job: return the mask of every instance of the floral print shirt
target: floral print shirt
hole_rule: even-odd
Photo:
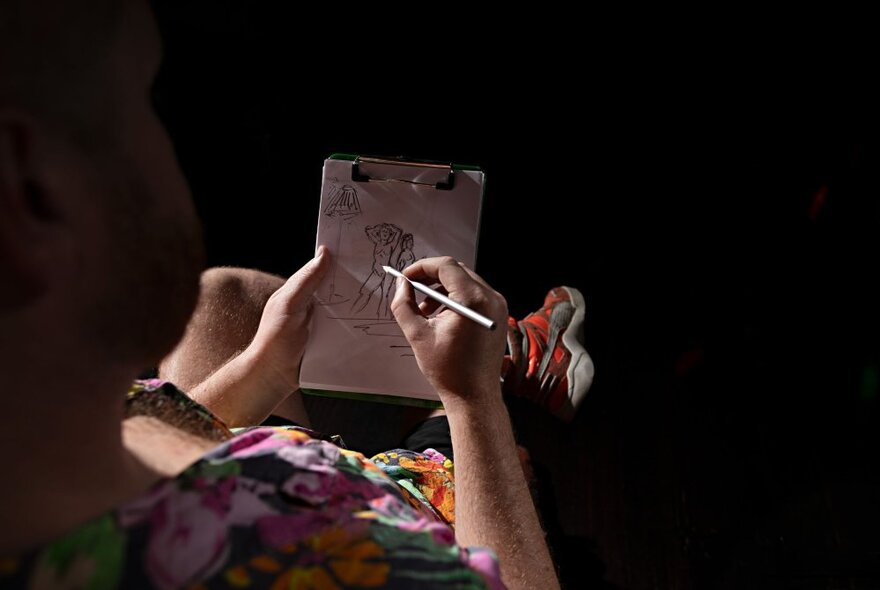
[[[385,452],[371,460],[293,427],[263,427],[246,430],[222,443],[174,479],[161,480],[139,498],[26,555],[0,558],[0,587],[61,588],[205,588],[337,589],[357,588],[503,588],[494,554],[487,549],[458,547],[454,538],[454,491],[452,463],[442,455],[431,451],[421,454],[403,450]],[[159,392],[181,404],[193,403],[168,384],[156,381],[138,384],[139,392]],[[224,432],[224,425],[201,408],[211,427]]]

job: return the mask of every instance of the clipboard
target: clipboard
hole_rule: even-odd
[[[441,407],[438,395],[420,372],[413,353],[389,309],[396,285],[394,279],[380,268],[385,264],[401,270],[421,258],[449,255],[475,268],[485,177],[478,167],[408,159],[334,154],[325,160],[315,246],[326,245],[331,256],[330,269],[317,289],[308,342],[301,367],[300,383],[303,393],[426,407]]]

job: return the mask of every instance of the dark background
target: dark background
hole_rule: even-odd
[[[538,307],[548,288],[564,283],[581,289],[589,305],[586,341],[597,367],[595,384],[574,423],[566,426],[514,399],[509,406],[520,440],[531,450],[541,482],[541,507],[564,580],[572,589],[593,581],[625,588],[880,588],[880,471],[877,466],[880,365],[877,270],[880,229],[880,152],[876,136],[845,124],[854,104],[830,105],[819,75],[781,94],[769,86],[777,73],[719,71],[717,62],[683,64],[650,45],[611,66],[620,46],[598,49],[577,26],[543,31],[543,41],[526,33],[530,21],[503,27],[501,40],[485,35],[491,20],[444,18],[436,29],[417,17],[404,26],[339,25],[334,15],[303,16],[288,10],[231,2],[158,2],[167,58],[154,93],[205,224],[210,264],[247,266],[287,275],[306,262],[313,250],[322,161],[331,152],[402,155],[481,165],[488,179],[477,271],[507,297],[512,314],[521,316]],[[379,441],[362,439],[364,451]]]

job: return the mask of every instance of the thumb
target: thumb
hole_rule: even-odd
[[[410,342],[416,337],[426,324],[426,318],[421,314],[415,299],[414,290],[407,280],[403,278],[397,278],[397,285],[395,295],[391,304],[391,309],[399,325],[407,338]]]
[[[288,279],[282,288],[289,299],[289,305],[295,310],[306,307],[309,301],[329,267],[329,255],[326,247],[320,246],[316,256],[297,271]]]

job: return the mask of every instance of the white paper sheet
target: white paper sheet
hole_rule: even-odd
[[[330,270],[318,290],[309,339],[302,365],[300,380],[303,389],[379,394],[433,400],[439,399],[419,370],[412,351],[390,312],[389,306],[394,294],[395,281],[380,268],[385,264],[401,269],[421,258],[448,254],[474,268],[482,199],[483,173],[479,171],[456,171],[453,190],[445,190],[402,182],[353,182],[351,161],[328,159],[325,163],[316,245],[327,245],[332,257]],[[390,169],[382,178],[395,177]]]

